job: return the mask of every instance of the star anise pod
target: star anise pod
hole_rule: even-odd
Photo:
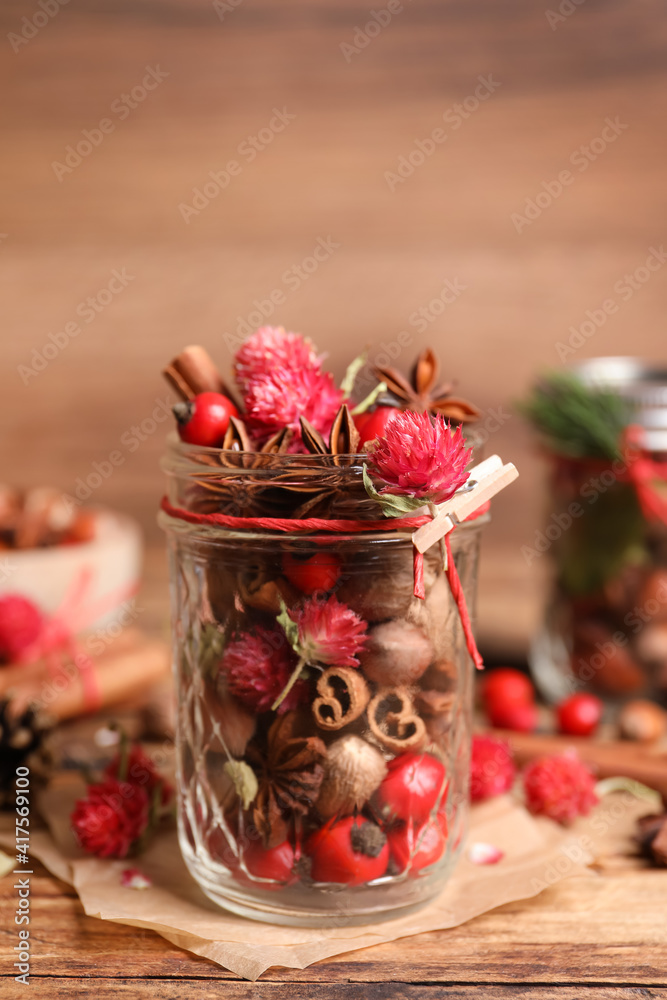
[[[426,348],[419,356],[412,370],[409,380],[395,368],[376,366],[373,370],[378,379],[386,383],[388,390],[411,410],[419,413],[428,412],[439,414],[451,421],[458,423],[470,422],[479,418],[480,412],[474,405],[464,399],[452,396],[453,383],[438,383],[439,363],[431,348]]]
[[[298,735],[298,719],[296,711],[291,711],[276,717],[268,731],[266,748],[264,752],[254,743],[248,746],[246,756],[256,772],[259,786],[253,809],[253,820],[267,847],[277,846],[286,839],[290,814],[305,815],[317,800],[324,773],[323,763],[327,753],[325,743],[319,737]]]

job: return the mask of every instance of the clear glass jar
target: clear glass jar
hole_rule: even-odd
[[[177,693],[178,822],[181,850],[190,872],[211,900],[245,917],[300,926],[331,926],[388,919],[419,907],[439,892],[460,850],[466,826],[471,722],[472,664],[437,546],[425,556],[425,601],[413,597],[413,552],[409,531],[299,532],[194,524],[163,512],[159,516],[169,540],[175,677]],[[362,488],[362,456],[346,456],[342,468],[332,456],[230,454],[185,446],[173,439],[165,463],[170,504],[192,512],[261,517],[315,517],[385,520]],[[288,618],[332,600],[359,617],[369,636],[355,663],[316,654],[307,659],[296,684],[276,711],[270,707],[298,660],[287,635]],[[474,611],[480,530],[487,516],[455,529],[451,547],[471,615]]]
[[[538,684],[549,700],[558,701],[575,690],[588,689],[612,702],[642,696],[667,701],[667,525],[658,518],[645,516],[632,475],[632,464],[643,458],[663,467],[663,476],[650,479],[650,488],[667,499],[667,372],[630,358],[596,358],[574,369],[585,383],[614,389],[632,403],[640,450],[627,458],[610,461],[550,454],[550,517],[544,535],[554,570],[554,583],[542,630],[531,650],[531,665]]]

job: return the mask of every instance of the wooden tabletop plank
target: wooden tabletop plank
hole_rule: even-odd
[[[664,925],[667,872],[628,869],[617,874],[589,875],[565,880],[532,900],[509,904],[455,929],[430,933],[328,959],[304,970],[272,969],[262,976],[261,983],[332,986],[343,983],[489,984],[551,984],[560,988],[568,984],[667,987],[667,936]],[[215,964],[179,950],[153,932],[86,917],[73,890],[38,867],[31,881],[33,975],[71,982],[74,991],[78,976],[95,980],[95,991],[104,990],[113,979],[120,986],[128,977],[147,982],[175,980],[226,981],[225,991],[237,978]],[[4,880],[0,909],[2,951],[11,949],[15,901],[8,880]],[[266,995],[282,997],[280,991]]]
[[[186,996],[195,1000],[279,1000],[433,1000],[445,997],[449,1000],[510,1000],[518,994],[518,985],[479,985],[451,984],[447,987],[396,982],[366,985],[339,983],[303,987],[268,983],[257,984],[234,982],[221,985],[189,979],[173,982],[153,979],[142,981],[127,977],[122,980],[95,981],[94,991],[96,1000],[110,1000],[114,998],[135,998],[140,993],[158,1000],[181,1000]],[[658,1000],[667,999],[667,989],[640,990],[630,987],[551,987],[522,985],[519,991],[522,1000],[605,1000],[637,1000],[642,997]],[[90,979],[73,977],[66,979],[30,979],[30,995],[55,1000],[74,997],[89,997],[91,993]],[[26,996],[19,991],[26,988],[12,984],[3,995],[9,1000]]]

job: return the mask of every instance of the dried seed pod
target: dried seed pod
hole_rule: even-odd
[[[313,702],[312,711],[317,723],[322,729],[335,730],[341,729],[361,716],[367,706],[370,696],[368,685],[358,669],[345,667],[331,667],[324,671],[317,683],[318,698]]]
[[[317,802],[317,808],[322,817],[329,818],[335,815],[348,815],[363,807],[386,775],[387,767],[384,758],[378,749],[356,735],[347,735],[333,742],[328,750],[325,766],[325,775]]]
[[[618,726],[620,735],[627,739],[640,742],[654,742],[661,738],[667,731],[667,712],[652,701],[637,699],[627,703],[620,712],[618,719]]]
[[[248,712],[227,690],[227,679],[223,673],[219,673],[215,682],[215,693],[208,700],[207,708],[212,721],[218,724],[221,736],[224,741],[224,745],[221,749],[235,757],[242,757],[248,743],[254,734],[256,726],[256,717]]]
[[[424,721],[417,713],[411,699],[409,691],[405,688],[399,687],[380,691],[371,701],[368,707],[368,722],[372,733],[381,744],[396,753],[408,749],[417,749],[427,741],[427,731]]]
[[[370,632],[366,646],[360,654],[360,661],[365,674],[373,681],[384,687],[398,687],[416,682],[424,672],[433,658],[433,646],[423,631],[405,620],[396,620],[375,626]]]

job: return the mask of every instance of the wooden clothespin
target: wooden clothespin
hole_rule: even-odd
[[[519,473],[512,463],[503,464],[502,460],[498,455],[494,455],[470,469],[468,484],[474,484],[470,488],[455,494],[451,499],[440,506],[437,514],[432,520],[415,531],[412,536],[412,542],[419,553],[424,553],[475,511],[518,477]]]

